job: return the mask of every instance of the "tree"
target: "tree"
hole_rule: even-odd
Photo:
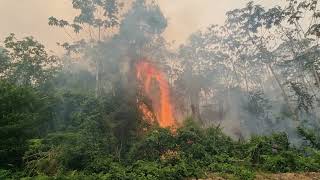
[[[45,134],[46,130],[46,123],[50,121],[53,113],[51,107],[52,103],[51,98],[46,95],[34,90],[29,87],[20,87],[4,81],[0,81],[0,131],[1,135],[0,140],[0,166],[5,168],[12,167],[21,167],[22,163],[22,157],[27,148],[27,140]]]
[[[317,11],[318,0],[309,0],[293,1],[289,0],[284,8],[277,6],[266,11],[262,8],[256,5],[249,4],[245,10],[233,11],[237,13],[242,12],[236,16],[233,16],[233,20],[240,25],[241,29],[247,29],[247,35],[252,42],[257,48],[260,59],[264,61],[282,92],[283,98],[296,124],[305,115],[301,108],[301,100],[309,96],[309,102],[312,102],[312,97],[317,97],[319,93],[317,89],[319,79],[317,69],[319,51],[318,46],[317,26],[319,18]],[[264,37],[271,33],[273,37],[269,40]],[[312,109],[314,103],[308,103],[308,109]],[[311,119],[312,114],[316,114],[316,111],[307,113]],[[297,93],[298,89],[304,89],[305,93]],[[301,24],[309,24],[307,27]]]
[[[10,61],[5,48],[0,47],[0,78],[3,79],[6,75],[7,72],[6,72],[9,66]]]
[[[89,35],[89,42],[92,41],[95,43],[108,35],[107,31],[119,25],[119,15],[120,11],[123,6],[123,4],[116,0],[73,0],[72,2],[73,8],[80,11],[79,15],[75,16],[73,22],[69,22],[62,19],[60,20],[54,17],[49,17],[49,25],[53,26],[57,26],[63,28],[71,40],[75,41],[72,35],[68,30],[68,28],[71,28],[73,32],[78,33],[85,31],[85,35]],[[68,44],[64,44],[64,46],[68,46]]]
[[[61,45],[70,53],[73,52],[79,53],[83,53],[94,63],[96,78],[96,96],[100,95],[102,90],[102,82],[103,66],[102,64],[104,59],[101,55],[100,50],[101,50],[100,45],[101,41],[105,41],[107,37],[111,34],[114,29],[119,26],[119,14],[124,4],[116,0],[73,0],[72,2],[73,8],[80,11],[79,15],[75,16],[73,22],[69,22],[62,19],[60,20],[54,17],[49,17],[49,26],[56,26],[64,29],[65,33],[67,34],[70,39],[71,43],[66,42]],[[81,38],[76,38],[72,35],[75,33],[77,35],[81,34],[84,36]]]
[[[204,121],[201,117],[200,107],[201,101],[200,99],[205,99],[206,102],[209,102],[210,96],[213,92],[218,90],[221,86],[222,79],[225,78],[225,74],[229,69],[224,62],[226,55],[221,51],[220,46],[221,41],[222,37],[217,26],[213,26],[202,32],[195,33],[191,35],[187,44],[180,47],[178,54],[179,59],[178,64],[180,65],[177,69],[177,75],[175,83],[175,86],[180,93],[184,93],[185,97],[188,98],[187,104],[190,104],[191,113],[194,119],[204,123]],[[207,106],[209,103],[206,103]]]
[[[130,84],[131,79],[134,72],[133,68],[135,61],[140,59],[145,55],[149,55],[148,47],[152,47],[166,27],[167,23],[159,7],[154,1],[148,2],[144,0],[137,0],[130,3],[121,3],[121,1],[111,0],[95,1],[97,0],[87,0],[85,1],[73,0],[73,7],[80,10],[80,14],[73,19],[75,20],[71,23],[64,20],[59,20],[53,17],[49,17],[49,25],[57,26],[66,30],[71,37],[68,27],[74,32],[83,37],[77,39],[71,38],[72,43],[67,43],[61,44],[70,52],[76,52],[82,54],[82,58],[90,60],[89,64],[94,66],[96,77],[96,97],[109,92],[115,91],[117,82]],[[124,72],[126,66],[130,69]],[[90,35],[88,38],[83,35]],[[123,9],[127,9],[125,12]]]
[[[4,42],[5,50],[1,52],[0,59],[2,64],[4,65],[0,72],[2,79],[5,79],[15,84],[25,86],[38,86],[45,83],[52,78],[59,67],[59,59],[55,56],[49,55],[46,51],[44,46],[35,40],[31,37],[27,37],[21,40],[17,40],[14,34],[12,34],[6,38]]]

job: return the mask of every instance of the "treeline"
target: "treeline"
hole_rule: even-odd
[[[238,179],[254,179],[256,172],[317,172],[320,168],[320,154],[319,137],[313,132],[298,129],[305,143],[301,146],[295,147],[290,143],[285,133],[274,134],[270,136],[253,136],[248,141],[234,140],[224,134],[219,127],[202,129],[191,119],[187,119],[182,127],[176,130],[164,129],[143,123],[135,105],[130,103],[121,94],[105,96],[101,99],[97,99],[88,95],[65,91],[57,91],[49,93],[34,88],[17,86],[6,82],[1,82],[0,90],[1,108],[1,124],[0,179],[7,179],[161,179],[177,179],[210,177],[211,173],[217,173],[222,177]]]
[[[193,34],[185,45],[181,46],[178,53],[180,66],[170,70],[176,74],[175,87],[181,96],[190,99],[196,110],[193,116],[206,124],[220,124],[240,129],[242,136],[248,137],[252,134],[268,134],[274,131],[286,131],[293,139],[296,126],[301,126],[319,128],[319,34],[319,2],[315,0],[289,0],[277,6],[266,8],[252,2],[248,3],[245,7],[229,11],[226,15],[226,22],[222,25],[213,25],[204,30]],[[232,123],[227,121],[232,119]],[[182,101],[187,101],[183,98]]]
[[[268,9],[249,3],[246,7],[229,12],[226,23],[221,26],[213,26],[204,31],[192,35],[189,42],[179,48],[178,52],[171,52],[169,45],[161,35],[168,23],[156,3],[137,0],[128,5],[119,1],[72,0],[73,7],[81,13],[71,22],[50,17],[48,25],[57,26],[66,30],[68,36],[74,42],[61,44],[66,50],[66,55],[62,57],[52,56],[41,43],[30,37],[18,40],[13,33],[4,40],[0,55],[0,179],[177,179],[210,177],[213,173],[231,179],[254,179],[257,172],[316,172],[320,170],[319,99],[319,65],[318,44],[319,30],[317,22],[319,15],[317,9],[318,1],[287,1],[287,7],[276,7]],[[142,116],[137,106],[137,97],[145,100],[134,81],[134,64],[143,57],[148,57],[160,65],[168,73],[178,110],[191,117],[181,123],[181,127],[174,129],[162,129],[155,124],[151,125],[142,120]],[[311,21],[307,31],[302,26],[302,15],[311,16]],[[223,124],[229,120],[227,124],[236,129],[229,128]],[[223,133],[234,134],[233,139]],[[85,38],[74,40],[76,36]]]
[[[46,65],[38,66],[36,59],[49,59],[45,52],[40,55],[37,51],[46,52],[37,41],[29,38],[19,41],[10,35],[8,43],[17,46],[8,46],[2,51],[1,58],[7,59],[7,68],[3,71],[0,89],[1,114],[0,161],[0,179],[147,179],[180,179],[192,177],[198,178],[210,176],[210,173],[217,173],[228,178],[253,179],[256,171],[277,172],[294,172],[319,171],[320,165],[319,136],[314,132],[299,128],[301,138],[305,139],[305,144],[299,147],[291,146],[286,133],[275,134],[268,136],[253,136],[249,141],[239,140],[234,140],[223,134],[219,127],[214,127],[203,129],[191,119],[186,120],[181,128],[174,130],[160,128],[155,125],[151,126],[143,121],[137,108],[135,99],[125,94],[127,90],[119,85],[114,93],[109,94],[96,98],[94,91],[79,91],[90,82],[93,75],[89,73],[82,73],[83,81],[71,80],[73,76],[79,76],[79,74],[55,68],[50,70]],[[52,71],[47,77],[40,80],[33,80],[40,71]],[[29,74],[19,78],[14,78],[21,73],[14,73],[18,66]],[[19,47],[13,51],[12,47]],[[23,78],[28,80],[19,81]]]

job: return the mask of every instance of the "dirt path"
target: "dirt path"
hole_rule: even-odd
[[[299,174],[293,173],[286,173],[282,174],[271,174],[273,175],[267,174],[261,174],[257,175],[256,180],[320,180],[320,173],[303,173]]]
[[[320,173],[291,173],[273,174],[268,174],[260,173],[256,175],[256,180],[320,180]],[[230,178],[224,178],[217,176],[214,175],[212,178],[204,179],[207,180],[226,180],[233,179],[231,175]]]

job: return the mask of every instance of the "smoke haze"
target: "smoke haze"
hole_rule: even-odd
[[[50,49],[60,54],[64,51],[55,44],[58,42],[71,41],[61,29],[48,26],[48,17],[53,16],[59,18],[67,18],[69,21],[77,12],[72,7],[71,0],[0,0],[0,22],[2,22],[2,26],[0,29],[0,36],[1,40],[10,33],[15,32],[19,37],[30,36],[35,36]],[[168,21],[168,26],[166,30],[163,34],[168,41],[175,41],[175,47],[184,42],[190,34],[211,24],[220,24],[224,22],[226,12],[238,7],[242,7],[250,1],[246,0],[227,0],[223,1],[211,0],[158,0],[160,7]],[[262,0],[254,2],[259,3],[265,6],[270,6],[280,2],[276,0]]]

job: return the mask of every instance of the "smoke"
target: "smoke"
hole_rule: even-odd
[[[58,29],[52,28],[47,25],[48,17],[52,16],[69,20],[71,20],[78,12],[72,9],[71,0],[18,0],[2,0],[0,3],[0,11],[1,13],[0,20],[3,24],[0,29],[0,38],[2,39],[12,32],[16,33],[18,37],[33,36],[42,41],[46,47],[58,54],[63,54],[63,49],[55,44],[58,42],[70,41],[69,37],[62,31]],[[168,41],[176,41],[175,47],[178,47],[179,45],[187,40],[189,35],[198,30],[204,28],[210,24],[222,24],[225,19],[225,12],[232,9],[244,6],[249,1],[227,0],[223,1],[201,0],[197,1],[191,0],[177,0],[173,1],[169,0],[158,0],[159,5],[164,15],[168,20],[168,27],[163,34]],[[274,5],[274,4],[279,3],[277,0],[262,0],[261,3],[266,6]]]
[[[136,86],[134,68],[136,62],[145,57],[153,60],[157,63],[163,63],[163,72],[169,72],[166,68],[170,69],[169,77],[171,81],[171,87],[175,94],[173,98],[176,104],[176,111],[183,118],[192,115],[207,126],[213,125],[222,127],[226,133],[237,138],[246,138],[254,134],[268,134],[280,131],[286,131],[292,138],[296,136],[291,118],[287,116],[288,110],[283,100],[279,89],[267,72],[263,72],[265,80],[262,84],[264,91],[260,93],[259,88],[253,87],[249,91],[243,86],[243,82],[237,82],[236,75],[232,74],[232,67],[220,63],[225,55],[221,54],[204,54],[198,57],[196,51],[202,47],[201,40],[202,36],[201,32],[190,36],[191,33],[205,28],[210,24],[222,24],[225,20],[224,14],[228,10],[243,6],[247,1],[232,0],[221,2],[209,0],[179,0],[175,1],[161,0],[156,3],[147,3],[143,0],[135,0],[121,19],[119,29],[113,36],[107,37],[93,47],[88,47],[85,51],[89,67],[79,63],[76,67],[73,63],[68,66],[73,74],[87,69],[90,73],[81,78],[87,78],[86,82],[92,82],[96,80],[95,85],[90,84],[89,86],[97,86],[99,93],[114,93],[119,82],[124,87],[130,95],[134,95]],[[47,29],[47,20],[48,16],[71,17],[77,12],[70,10],[70,0],[58,1],[51,1],[35,0],[25,1],[13,0],[0,2],[0,12],[9,13],[7,9],[20,8],[15,10],[27,15],[12,15],[12,18],[0,18],[6,24],[11,26],[4,26],[0,31],[0,37],[20,28],[20,35],[32,35],[45,40],[47,45],[51,47],[58,41],[65,41],[66,35],[58,29]],[[168,41],[176,41],[175,47],[183,43],[179,51],[169,51]],[[316,117],[309,114],[302,114],[302,119],[311,119],[315,121]],[[250,87],[250,82],[257,82],[254,71],[248,78]],[[263,5],[270,5],[279,1],[261,1]],[[256,65],[251,67],[256,71],[262,66]],[[195,64],[200,60],[205,63],[199,65]],[[207,71],[203,74],[194,73],[198,71]],[[206,61],[207,56],[215,61]],[[170,61],[170,65],[165,63]],[[315,108],[315,112],[320,111]],[[17,2],[21,5],[16,6]]]
[[[152,58],[152,50],[146,51],[147,48],[156,40],[160,38],[160,35],[167,26],[166,20],[159,8],[156,4],[149,4],[142,0],[138,0],[133,3],[131,7],[121,20],[118,32],[113,36],[101,42],[93,52],[91,52],[91,57],[96,57],[96,59],[93,58],[92,61],[96,61],[100,64],[97,70],[98,70],[101,75],[100,79],[104,81],[108,81],[112,84],[120,81],[125,87],[132,81],[134,65],[138,60],[144,57],[148,53],[149,58]],[[106,92],[114,87],[103,87]],[[158,47],[153,47],[153,49],[160,48]]]

